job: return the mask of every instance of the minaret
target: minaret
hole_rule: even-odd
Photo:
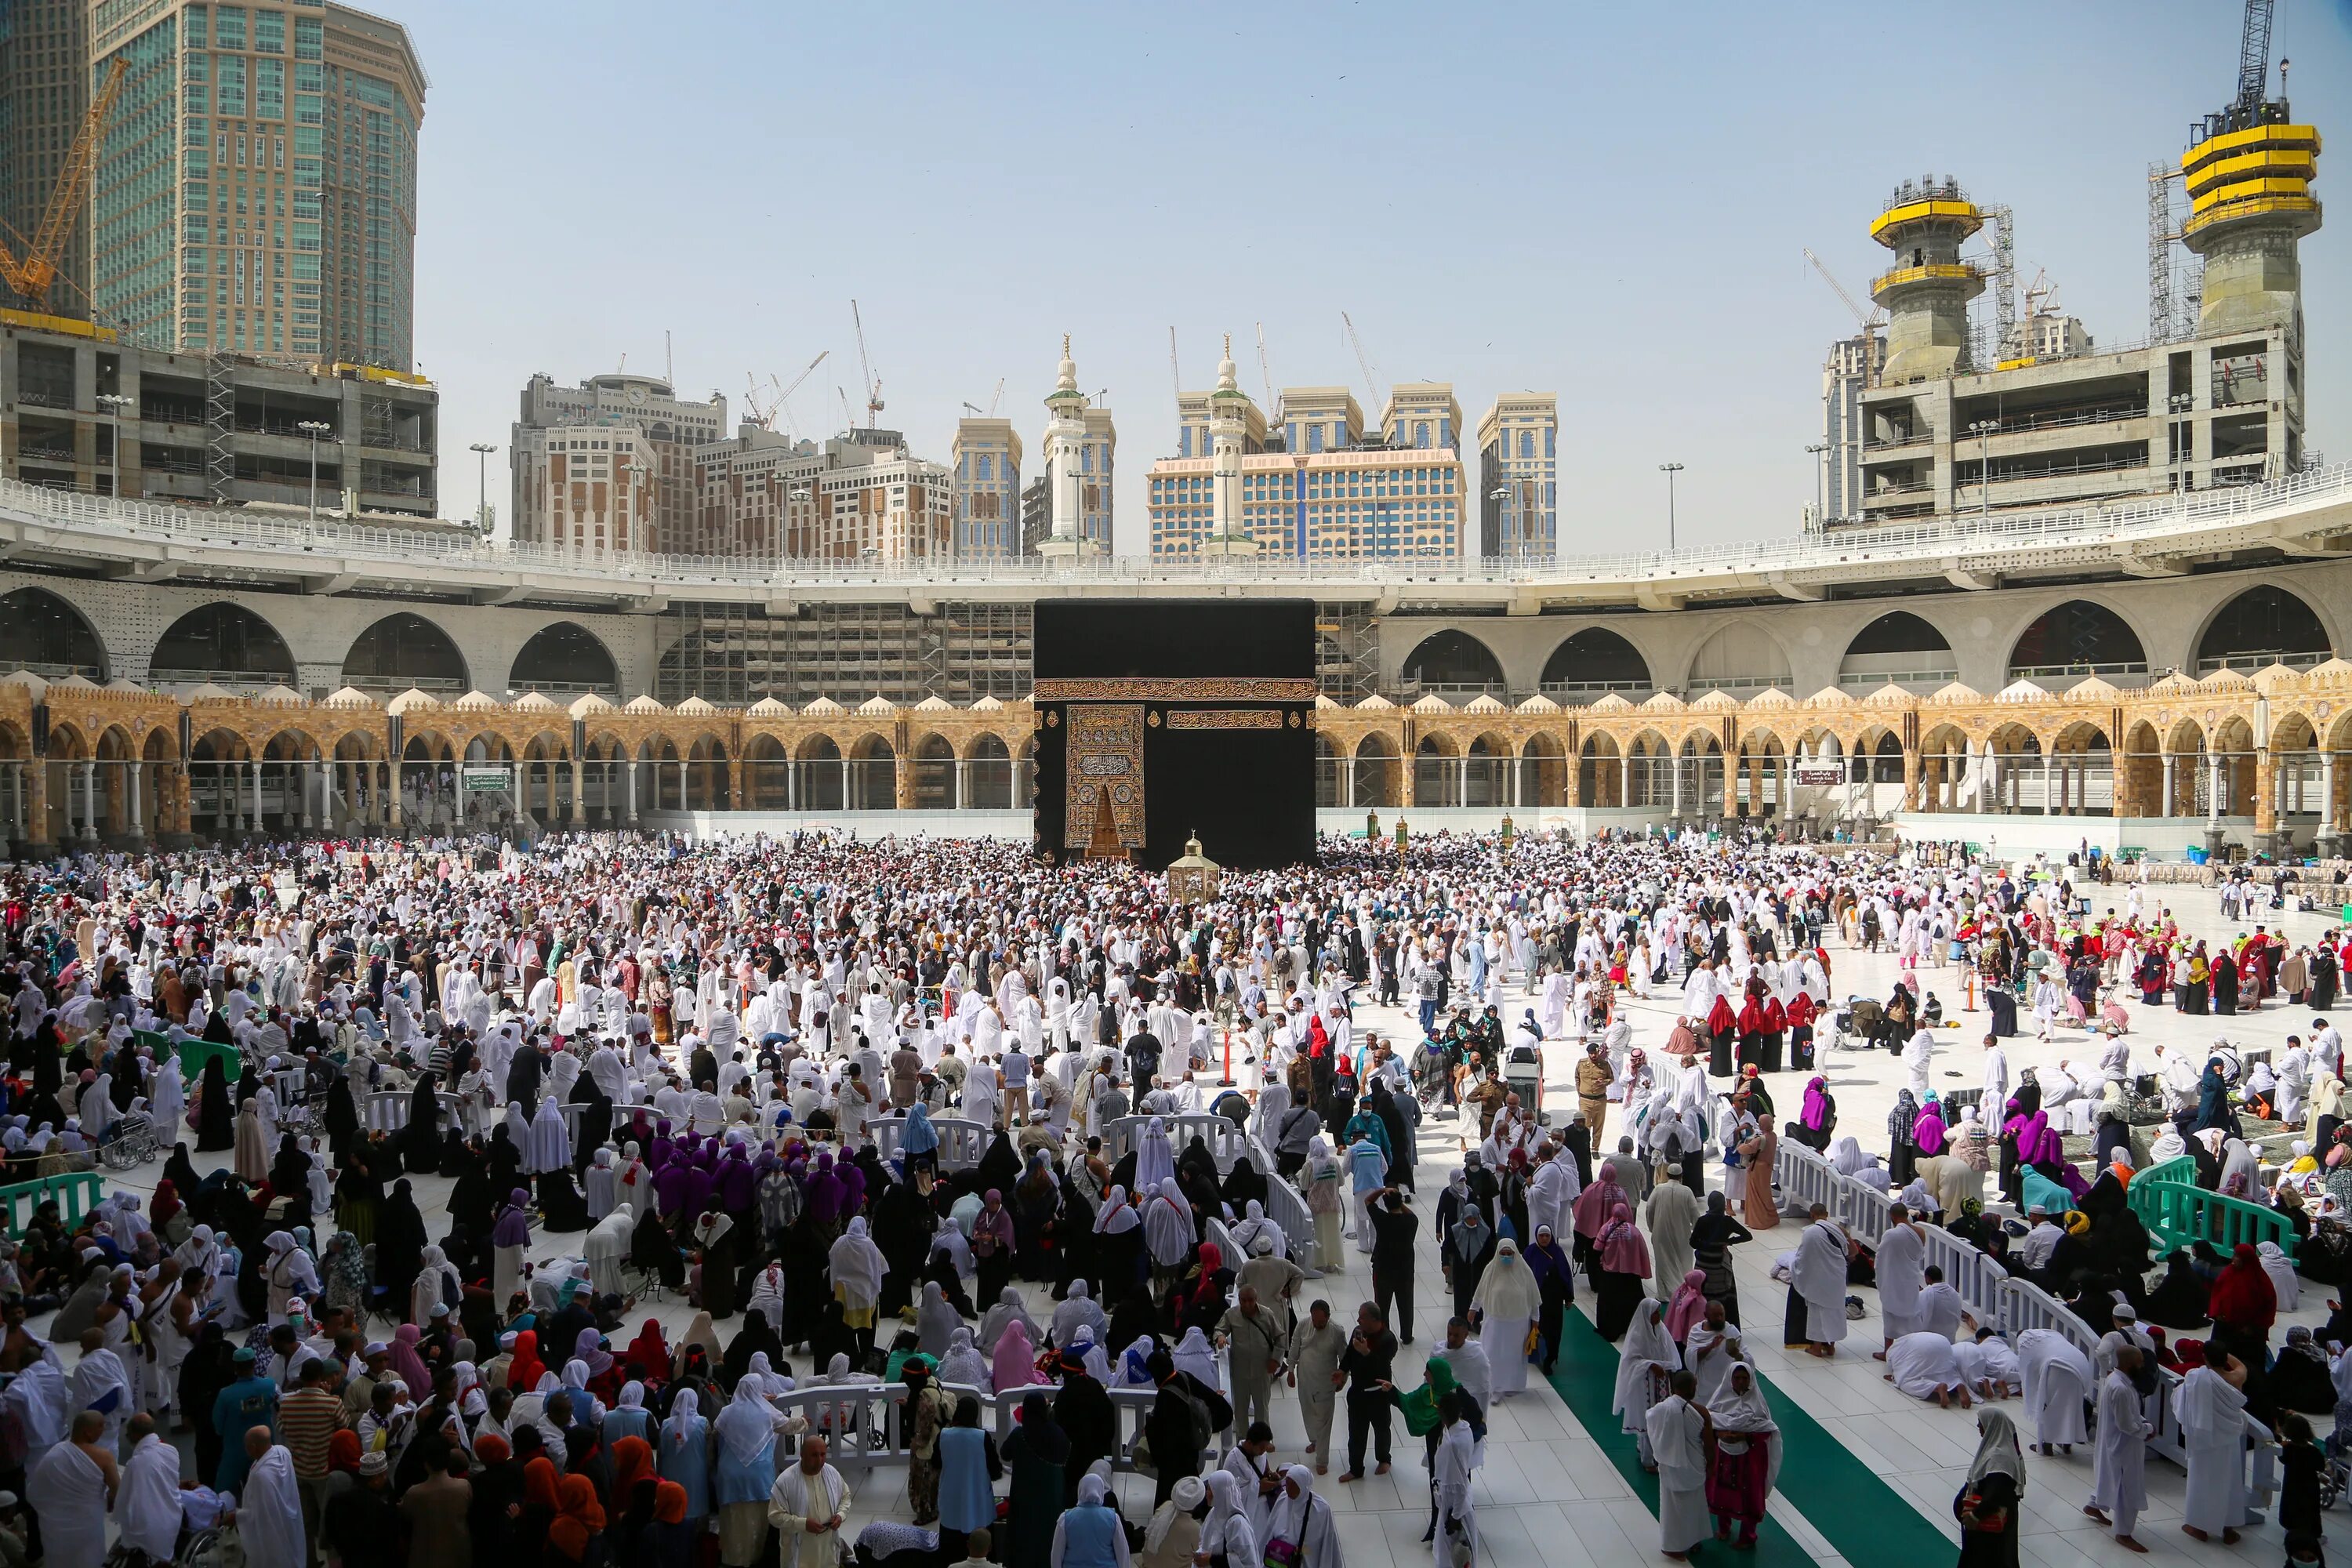
[[[1873,281],[1873,300],[1888,310],[1887,355],[1880,378],[1883,384],[1946,378],[1967,368],[1968,303],[1986,289],[1982,268],[1960,258],[1960,245],[1982,226],[1983,215],[1952,179],[1907,182],[1895,192],[1869,230],[1873,238],[1895,253],[1895,265]]]
[[[1045,400],[1050,414],[1045,441],[1048,479],[1050,534],[1039,546],[1041,555],[1073,560],[1098,552],[1098,544],[1082,533],[1080,449],[1085,433],[1086,397],[1079,390],[1068,334],[1065,334],[1055,391]]]
[[[1246,395],[1238,390],[1228,333],[1218,370],[1218,386],[1209,398],[1209,430],[1213,452],[1211,525],[1199,549],[1202,555],[1247,556],[1256,554],[1259,545],[1248,533],[1243,518],[1241,474]]]

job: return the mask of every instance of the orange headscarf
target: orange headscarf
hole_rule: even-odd
[[[558,1473],[552,1461],[545,1457],[531,1459],[524,1468],[524,1500],[528,1503],[547,1508],[551,1511],[559,1508]]]
[[[327,1463],[330,1473],[340,1472],[357,1473],[362,1455],[360,1440],[355,1429],[345,1427],[335,1430],[330,1436]]]
[[[685,1519],[688,1499],[687,1491],[680,1483],[661,1479],[656,1485],[654,1510],[655,1521],[667,1524],[681,1524]]]
[[[559,1512],[548,1529],[548,1544],[576,1563],[583,1559],[591,1537],[604,1529],[606,1521],[603,1508],[597,1500],[593,1482],[583,1475],[564,1476],[558,1489]]]
[[[509,1366],[507,1386],[518,1397],[534,1391],[541,1374],[548,1370],[538,1355],[538,1336],[535,1331],[527,1330],[518,1333],[512,1359]]]
[[[613,1445],[614,1478],[610,1494],[616,1507],[627,1508],[636,1483],[653,1477],[654,1460],[650,1444],[645,1439],[632,1436],[620,1438]]]

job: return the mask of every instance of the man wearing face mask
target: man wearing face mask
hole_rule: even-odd
[[[1372,1300],[1405,1344],[1412,1343],[1413,1248],[1419,1227],[1418,1215],[1406,1206],[1402,1191],[1391,1186],[1373,1195],[1367,1206],[1373,1230],[1372,1268]]]

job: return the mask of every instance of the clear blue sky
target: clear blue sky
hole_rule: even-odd
[[[1000,376],[1034,467],[1062,332],[1071,332],[1085,389],[1108,388],[1119,431],[1118,548],[1143,548],[1145,468],[1174,447],[1168,328],[1175,326],[1186,388],[1210,384],[1221,331],[1232,331],[1244,389],[1262,399],[1254,330],[1264,322],[1275,385],[1348,382],[1366,397],[1339,317],[1350,312],[1381,380],[1451,379],[1472,426],[1498,390],[1560,394],[1563,548],[1615,550],[1664,531],[1663,460],[1677,459],[1684,541],[1790,534],[1812,497],[1822,351],[1852,320],[1800,255],[1810,244],[1858,295],[1885,259],[1865,227],[1894,184],[1932,170],[2015,209],[2020,273],[2044,268],[2097,339],[2120,342],[2146,334],[2145,165],[2181,151],[2189,121],[2232,93],[2241,8],[2233,0],[2105,0],[1960,7],[1832,3],[1660,6],[1336,5],[786,6],[693,0],[657,8],[603,0],[377,0],[411,28],[432,79],[421,153],[415,353],[443,390],[444,511],[471,509],[470,441],[491,440],[494,500],[521,383],[539,369],[567,384],[619,363],[659,372],[668,329],[680,393],[724,392],[739,414],[746,373],[790,380],[821,348],[833,353],[792,402],[803,434],[842,424],[836,384],[860,402],[848,300],[859,299],[891,426],[941,461],[963,400],[985,405]],[[2311,445],[2352,459],[2352,205],[2329,202],[2330,225],[2305,244]],[[2291,57],[2294,107],[2329,137],[2318,193],[2352,188],[2352,0],[2281,0],[2273,57]]]

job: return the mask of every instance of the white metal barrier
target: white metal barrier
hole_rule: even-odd
[[[858,1384],[804,1386],[771,1399],[770,1404],[784,1415],[804,1415],[813,1428],[830,1438],[829,1462],[846,1472],[908,1462],[910,1436],[905,1419],[906,1385],[901,1382]],[[1115,1470],[1133,1470],[1133,1453],[1159,1392],[1150,1387],[1112,1387],[1108,1392],[1116,1417],[1115,1448],[1110,1458]],[[1031,1387],[1014,1388],[1000,1395],[991,1390],[944,1383],[941,1386],[958,1399],[968,1394],[981,1401],[984,1421],[1001,1443],[1014,1431],[1016,1412]],[[1221,1450],[1215,1436],[1202,1454],[1204,1466],[1214,1463]],[[778,1468],[788,1461],[786,1443],[778,1443]]]
[[[1945,1282],[1952,1287],[1981,1322],[1997,1321],[2000,1304],[1998,1289],[2008,1275],[1983,1251],[1938,1226],[1924,1224],[1920,1226],[1925,1239],[1927,1264],[1940,1269]]]
[[[934,1116],[929,1122],[940,1142],[936,1158],[940,1169],[949,1171],[975,1169],[995,1137],[997,1129],[965,1119]],[[878,1157],[886,1163],[897,1155],[903,1141],[906,1123],[903,1115],[868,1120],[866,1129],[874,1142]]]
[[[1297,1189],[1286,1178],[1268,1173],[1266,1215],[1282,1230],[1288,1244],[1290,1258],[1311,1277],[1319,1277],[1328,1262],[1320,1257],[1313,1213]]]
[[[1246,1155],[1262,1173],[1271,1175],[1271,1165],[1263,1149],[1253,1142],[1245,1129],[1224,1117],[1203,1113],[1157,1118],[1162,1122],[1173,1152],[1179,1159],[1194,1137],[1202,1139],[1221,1174],[1230,1172],[1236,1159]],[[1115,1165],[1133,1146],[1153,1117],[1129,1116],[1108,1122],[1104,1131],[1106,1157]]]
[[[412,1091],[377,1091],[367,1096],[366,1121],[368,1130],[373,1132],[395,1132],[406,1128],[411,1118]],[[445,1127],[465,1111],[464,1097],[436,1090],[434,1097],[439,1102]]]
[[[1826,1160],[1810,1149],[1784,1140],[1779,1145],[1775,1169],[1783,1212],[1808,1213],[1814,1205],[1821,1205],[1834,1215],[1842,1210],[1840,1186],[1847,1184]]]
[[[2032,1282],[2013,1278],[2001,1279],[1997,1289],[2000,1326],[2012,1339],[2019,1333],[2034,1328],[2056,1331],[2095,1362],[2100,1337],[2073,1310]]]

